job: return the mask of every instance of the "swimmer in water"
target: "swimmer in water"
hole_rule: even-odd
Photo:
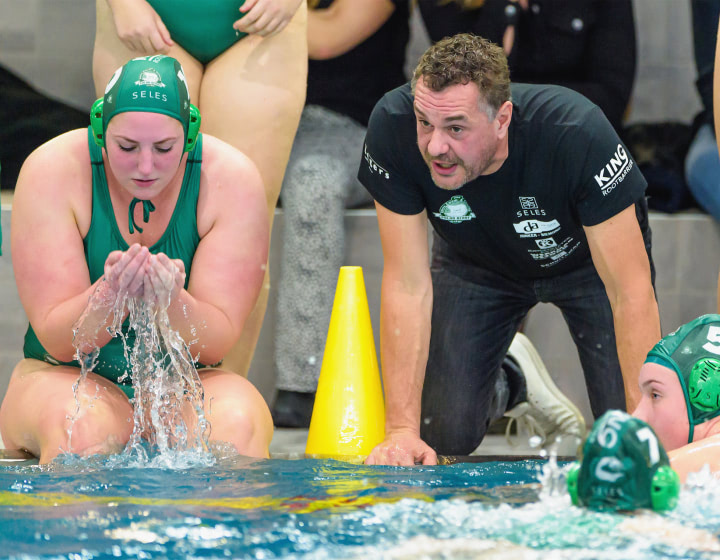
[[[571,466],[568,475],[568,488],[573,504],[585,506],[591,509],[603,511],[633,511],[637,509],[651,509],[659,512],[675,508],[680,488],[679,476],[670,466],[667,454],[651,427],[641,420],[619,410],[609,410],[596,421],[583,446],[581,461]]]
[[[642,397],[633,415],[645,421],[652,426],[669,454],[671,464],[684,482],[689,473],[698,471],[707,464],[711,472],[720,472],[720,315],[708,314],[690,321],[659,341],[648,354],[647,359],[640,372],[639,381]]]

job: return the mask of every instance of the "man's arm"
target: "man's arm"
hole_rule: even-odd
[[[384,260],[380,329],[381,355],[386,411],[386,439],[372,451],[366,462],[370,464],[412,465],[416,462],[435,464],[437,460],[435,452],[420,439],[420,415],[421,399],[430,338],[432,299],[432,284],[430,274],[427,235],[427,219],[424,213],[413,215],[396,214],[376,203]]]
[[[617,350],[623,376],[628,410],[634,410],[640,399],[638,380],[639,372],[648,352],[661,337],[658,308],[652,285],[649,261],[635,212],[636,208],[632,205],[613,217],[597,225],[584,228],[586,233],[594,264],[604,284],[613,312]]]

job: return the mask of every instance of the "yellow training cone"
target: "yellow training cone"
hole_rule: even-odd
[[[383,441],[385,420],[384,403],[370,317],[361,266],[341,266],[332,312],[306,447],[306,456],[318,458],[330,458],[361,463],[376,445]]]

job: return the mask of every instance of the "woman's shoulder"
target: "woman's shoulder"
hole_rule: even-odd
[[[36,148],[27,158],[21,168],[15,190],[15,201],[19,206],[24,199],[33,205],[39,200],[43,200],[52,205],[58,206],[67,202],[74,208],[84,204],[91,190],[92,174],[86,129],[76,129],[55,137]]]
[[[244,153],[230,144],[212,135],[203,134],[202,155],[202,163],[203,175],[215,185],[219,181],[231,180],[241,178],[245,182],[261,182],[259,171],[254,162]]]
[[[37,148],[28,156],[21,169],[15,189],[13,205],[13,215],[21,216],[17,222],[23,222],[30,229],[37,227],[36,220],[51,222],[59,229],[65,226],[86,230],[90,212],[92,172],[90,162],[86,129],[78,129],[63,134],[48,141]]]
[[[242,152],[228,143],[216,137],[203,133],[202,154],[202,169],[200,189],[200,202],[206,208],[212,207],[221,212],[231,212],[241,210],[255,211],[260,206],[265,207],[266,201],[262,178],[257,167],[251,159]]]
[[[38,174],[50,178],[62,178],[67,173],[75,174],[81,169],[85,169],[90,172],[90,158],[88,146],[88,136],[87,129],[75,129],[55,137],[36,148],[28,157],[23,165],[23,170],[34,175]]]

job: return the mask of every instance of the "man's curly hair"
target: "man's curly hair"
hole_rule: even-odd
[[[506,57],[501,47],[481,37],[472,34],[464,33],[443,39],[432,46],[423,54],[414,72],[412,83],[413,93],[418,80],[422,77],[424,85],[433,91],[438,92],[450,86],[474,82],[478,87],[484,100],[494,114],[504,102],[511,99],[509,71]]]

